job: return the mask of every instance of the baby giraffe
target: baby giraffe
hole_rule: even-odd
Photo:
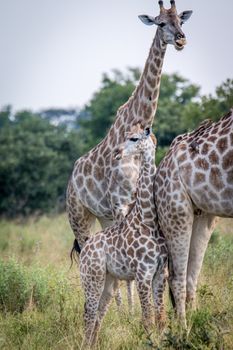
[[[96,341],[101,322],[118,287],[118,280],[135,280],[137,290],[140,300],[142,312],[142,322],[147,332],[153,325],[153,307],[151,301],[152,294],[156,313],[155,314],[158,325],[162,326],[165,319],[163,296],[166,282],[167,251],[164,238],[157,225],[155,205],[153,195],[153,182],[155,175],[155,151],[156,139],[154,135],[147,131],[136,134],[128,134],[127,140],[115,150],[112,156],[115,160],[126,159],[134,154],[141,155],[142,163],[137,189],[137,198],[134,206],[121,223],[117,223],[89,238],[81,250],[80,259],[80,272],[85,294],[84,320],[85,324],[85,339],[86,345],[93,346]],[[80,252],[77,241],[74,241],[74,248]]]

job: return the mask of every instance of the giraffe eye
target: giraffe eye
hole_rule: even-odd
[[[136,142],[140,139],[138,138],[135,137],[128,139],[133,142]]]
[[[163,28],[166,24],[167,23],[161,22],[159,25],[159,27]]]

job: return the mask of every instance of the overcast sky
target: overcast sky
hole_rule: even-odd
[[[147,27],[138,20],[137,15],[144,14],[157,15],[159,11],[157,1],[149,0],[0,0],[0,108],[6,104],[11,104],[15,109],[30,108],[34,110],[50,107],[66,107],[81,106],[88,102],[94,92],[100,87],[102,72],[109,72],[112,68],[124,69],[128,66],[138,66],[142,68],[146,60],[156,27]],[[213,92],[217,86],[227,78],[233,78],[233,27],[232,23],[233,9],[233,0],[220,1],[206,0],[176,0],[178,12],[191,9],[195,12],[183,28],[189,42],[183,52],[177,52],[172,46],[167,50],[164,67],[164,72],[178,72],[195,83],[201,85],[203,93]],[[170,1],[164,1],[167,8]]]

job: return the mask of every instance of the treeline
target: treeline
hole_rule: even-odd
[[[0,214],[9,217],[24,216],[60,210],[64,210],[66,186],[74,164],[75,160],[99,142],[105,136],[108,129],[115,117],[118,107],[127,101],[139,79],[140,71],[136,68],[131,68],[124,74],[116,70],[110,75],[104,74],[100,88],[94,95],[88,104],[79,110],[71,109],[54,109],[44,110],[36,113],[27,110],[13,113],[11,106],[3,107],[0,111]],[[159,103],[154,125],[154,131],[158,139],[159,148],[157,154],[158,163],[175,136],[193,129],[204,119],[209,118],[216,120],[233,106],[233,80],[228,79],[222,85],[217,88],[214,96],[201,96],[199,87],[191,83],[186,79],[177,74],[168,75],[164,74],[162,79]]]

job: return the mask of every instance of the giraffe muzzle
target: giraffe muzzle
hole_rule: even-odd
[[[183,50],[184,47],[187,43],[186,38],[179,38],[181,39],[177,39],[175,42],[175,47],[178,51]]]

